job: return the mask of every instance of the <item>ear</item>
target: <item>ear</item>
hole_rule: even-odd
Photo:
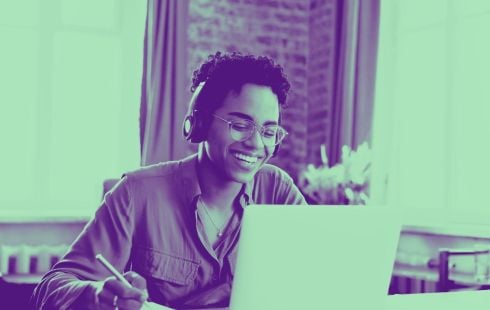
[[[277,154],[279,150],[280,144],[276,145],[272,154],[271,158],[276,157]]]

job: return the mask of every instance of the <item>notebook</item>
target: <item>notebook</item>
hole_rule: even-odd
[[[246,208],[243,219],[230,306],[232,310],[255,309],[384,309],[401,229],[401,219],[396,211],[373,206],[290,206],[251,205]]]

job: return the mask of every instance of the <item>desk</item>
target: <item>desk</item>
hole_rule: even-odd
[[[27,283],[22,280],[26,280],[25,278],[21,280],[16,277],[14,278],[10,277],[4,276],[0,278],[0,309],[30,309],[29,302],[31,296],[36,285],[35,283]]]
[[[484,309],[488,309],[490,302],[490,291],[466,291],[464,292],[432,293],[428,294],[391,295],[387,296],[386,304],[383,310],[412,310],[416,309],[429,310],[452,310],[473,309],[477,310]],[[207,310],[234,310],[229,308],[207,308]],[[266,309],[257,309],[260,310],[272,310],[275,308],[268,308]],[[369,305],[364,305],[368,309],[369,309]],[[194,310],[203,310],[201,309],[191,309]],[[340,309],[342,307],[335,307]],[[280,309],[284,310],[288,309]]]
[[[393,295],[387,296],[387,298],[384,310],[412,310],[416,309],[431,310],[437,310],[441,309],[446,310],[452,310],[473,309],[477,310],[482,309],[488,309],[490,302],[490,291],[469,291],[465,292],[457,292],[441,293],[421,294],[399,295]],[[214,308],[210,310],[231,310],[228,308]]]

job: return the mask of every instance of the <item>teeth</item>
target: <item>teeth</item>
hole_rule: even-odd
[[[235,153],[234,156],[239,159],[250,163],[256,163],[258,159],[257,157],[248,156],[240,153]]]

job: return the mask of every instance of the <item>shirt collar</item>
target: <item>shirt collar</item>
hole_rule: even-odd
[[[253,179],[249,182],[244,184],[242,188],[240,200],[242,207],[246,207],[246,206],[254,203],[253,200],[252,192],[254,185],[254,179]],[[242,204],[242,200],[241,202],[242,196],[245,201]]]
[[[182,172],[181,184],[183,189],[186,194],[184,198],[186,205],[191,205],[196,206],[195,201],[202,193],[199,183],[197,172],[197,162],[198,158],[197,153],[187,157],[183,159],[179,162],[179,166]],[[241,207],[245,207],[248,205],[253,203],[252,197],[252,193],[254,185],[254,178],[252,180],[244,184],[239,194],[239,200]]]
[[[186,197],[184,197],[186,205],[190,205],[196,197],[201,195],[202,193],[199,183],[196,170],[197,162],[197,154],[193,154],[183,159],[179,162],[179,167],[181,171],[181,185]]]

